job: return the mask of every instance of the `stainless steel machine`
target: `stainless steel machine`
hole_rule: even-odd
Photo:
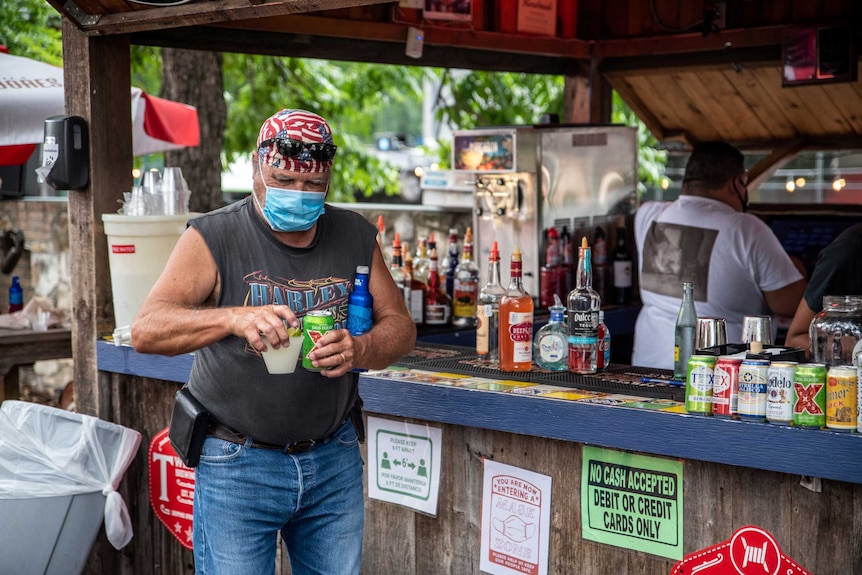
[[[516,243],[522,249],[525,289],[535,297],[538,293],[539,268],[543,263],[543,231],[554,225],[559,232],[565,224],[577,243],[581,234],[593,229],[598,222],[633,214],[637,208],[637,130],[626,126],[576,126],[549,125],[485,129],[454,132],[453,165],[457,185],[472,185],[474,190],[473,230],[476,257],[481,266],[486,260],[495,239],[499,246],[505,278],[509,259]]]

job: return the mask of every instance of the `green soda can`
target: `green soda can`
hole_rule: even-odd
[[[820,429],[826,426],[826,380],[827,370],[825,364],[810,363],[798,365],[793,382],[793,422],[796,427]]]
[[[302,353],[302,367],[307,370],[314,371],[322,371],[324,368],[315,367],[307,356],[312,350],[323,335],[334,328],[334,318],[331,310],[314,310],[307,313],[304,317],[302,323],[303,332]]]
[[[718,358],[708,355],[693,355],[689,358],[687,369],[685,404],[686,411],[691,414],[712,415],[712,407],[714,376],[714,369]]]

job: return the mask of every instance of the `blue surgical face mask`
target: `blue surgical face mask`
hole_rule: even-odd
[[[275,232],[296,232],[309,230],[324,212],[325,192],[309,192],[266,186],[266,198],[265,203],[261,210],[266,221]],[[255,203],[260,207],[256,195],[252,193]]]

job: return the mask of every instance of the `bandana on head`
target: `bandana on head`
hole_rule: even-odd
[[[261,142],[279,137],[285,137],[308,143],[333,143],[332,132],[329,125],[321,116],[304,110],[290,109],[283,109],[266,120],[260,130],[258,140],[259,153],[262,162],[275,168],[304,173],[329,172],[332,164],[331,160],[324,162],[313,159],[307,150],[303,150],[297,158],[285,158],[278,152],[274,143],[268,147],[261,147]]]

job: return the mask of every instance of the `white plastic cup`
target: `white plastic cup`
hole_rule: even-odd
[[[300,353],[303,339],[302,335],[289,337],[289,346],[283,345],[277,349],[273,349],[264,336],[264,343],[267,343],[267,351],[261,352],[269,374],[279,374],[294,373]]]

